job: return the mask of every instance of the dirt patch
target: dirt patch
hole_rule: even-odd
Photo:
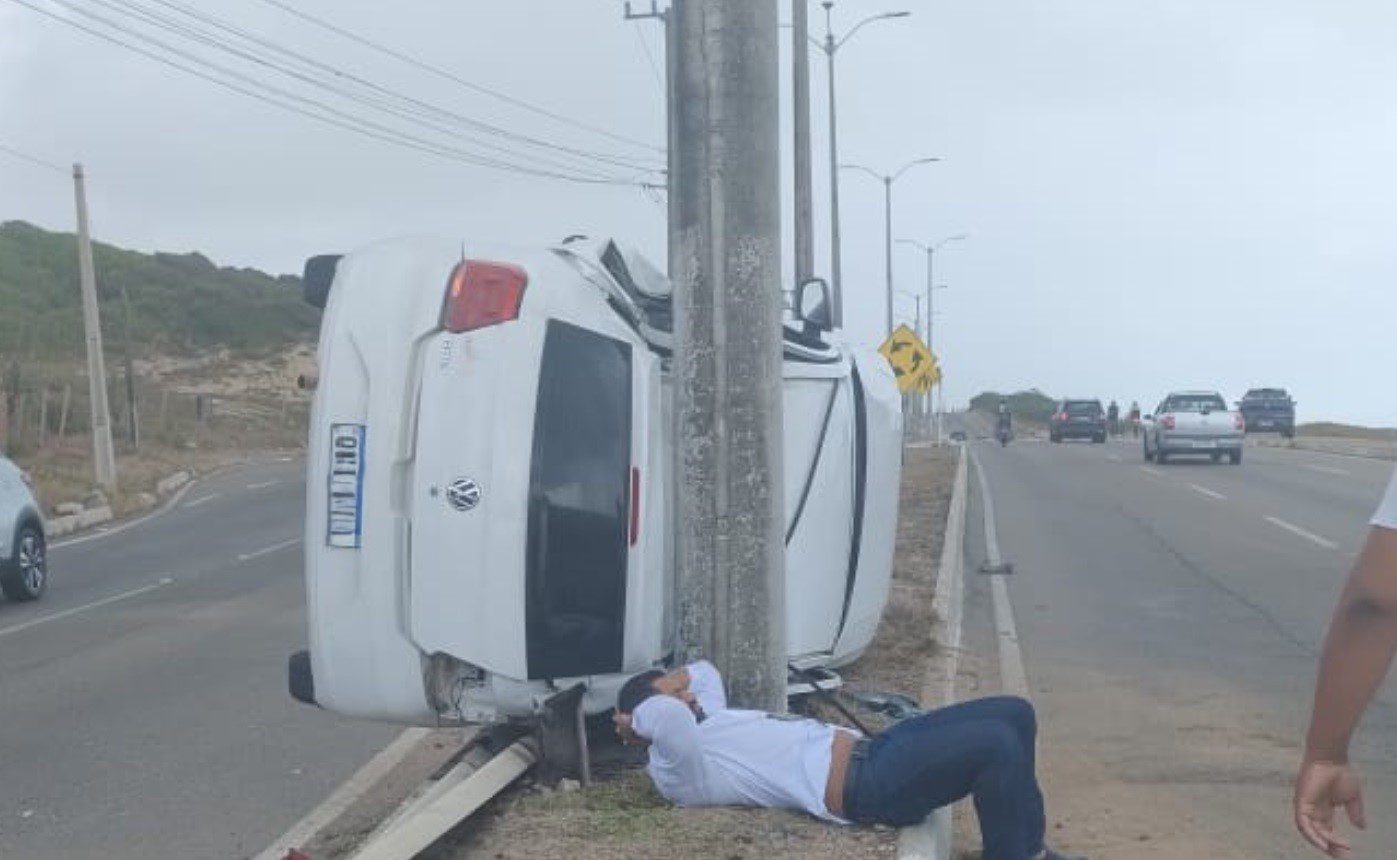
[[[446,838],[427,857],[433,860],[575,860],[579,858],[640,858],[711,857],[720,860],[778,860],[895,857],[897,831],[886,827],[842,828],[822,823],[802,814],[780,810],[676,809],[656,792],[641,768],[643,760],[623,758],[598,768],[596,785],[584,790],[559,793],[528,783],[496,799],[482,814]],[[927,661],[934,648],[932,602],[936,573],[957,462],[956,449],[909,448],[904,467],[893,589],[877,636],[865,656],[841,672],[851,689],[897,691],[916,697],[923,685]],[[842,721],[834,710],[815,702],[810,712],[833,723]]]

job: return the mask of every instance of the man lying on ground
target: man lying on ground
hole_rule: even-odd
[[[734,805],[799,809],[833,823],[911,825],[922,821],[934,810],[972,794],[983,834],[984,860],[1067,860],[1045,847],[1045,809],[1035,773],[1036,720],[1032,706],[1023,699],[1004,697],[972,701],[912,717],[869,739],[850,729],[806,719],[728,708],[720,674],[712,664],[702,660],[670,673],[652,670],[629,679],[620,692],[614,722],[623,741],[648,745],[648,772],[661,794],[679,806]]]

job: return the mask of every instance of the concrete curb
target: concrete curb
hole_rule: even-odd
[[[181,470],[170,475],[158,481],[156,485],[156,493],[160,496],[166,496],[174,492],[190,482],[192,478],[191,474],[187,471]]]
[[[933,605],[940,622],[941,646],[929,662],[927,675],[920,703],[929,708],[942,706],[954,701],[961,642],[964,562],[968,475],[966,446],[962,445],[947,522]],[[953,829],[952,808],[948,806],[937,810],[922,823],[900,830],[897,855],[900,860],[950,860],[952,855]]]

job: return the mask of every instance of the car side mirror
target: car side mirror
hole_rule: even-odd
[[[831,295],[829,285],[822,278],[812,278],[801,283],[797,288],[795,306],[796,317],[805,325],[807,333],[828,332],[833,328]]]

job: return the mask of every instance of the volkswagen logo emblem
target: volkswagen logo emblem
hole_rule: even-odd
[[[461,478],[452,482],[447,489],[446,496],[449,503],[453,508],[459,511],[469,511],[476,507],[481,500],[482,490],[477,482],[468,478]]]

